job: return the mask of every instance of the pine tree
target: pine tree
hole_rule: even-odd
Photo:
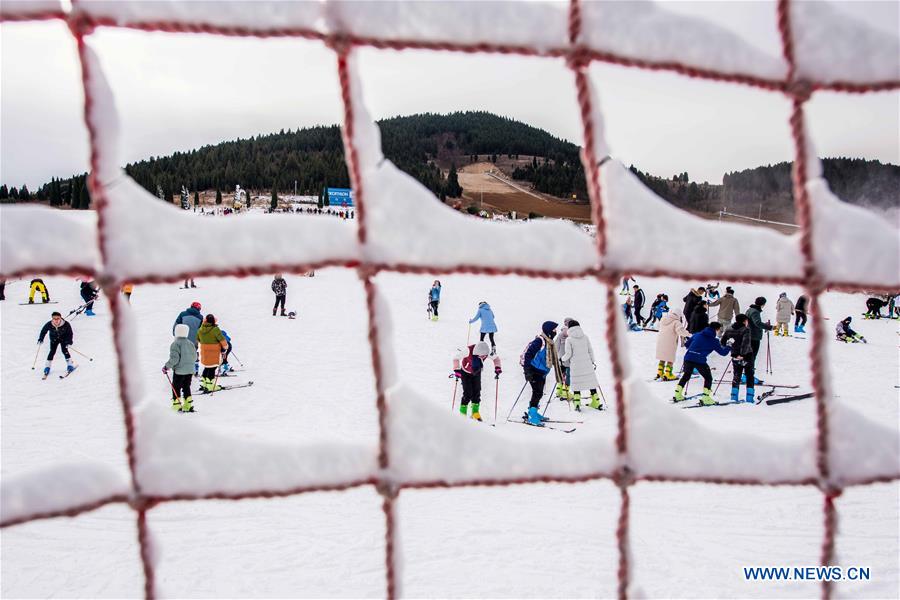
[[[273,183],[271,199],[270,206],[270,212],[274,212],[276,210],[278,203],[278,199],[277,190],[274,183]]]
[[[317,207],[320,209],[322,209],[324,205],[324,201],[323,199],[325,193],[324,188],[320,190],[318,198]]]
[[[221,205],[222,201],[222,196],[221,191],[217,185],[216,189],[215,202],[216,205]]]
[[[79,205],[80,210],[87,210],[90,206],[90,197],[89,188],[85,180],[85,184],[81,187]]]
[[[12,187],[10,190],[10,198],[18,200],[19,195],[16,187]]]
[[[4,183],[0,188],[0,200],[7,199],[9,198],[9,192],[8,188]]]
[[[463,191],[460,185],[459,186],[457,171],[454,163],[452,163],[447,179],[446,188],[446,196],[457,198],[461,196]]]
[[[54,178],[51,183],[50,200],[50,205],[55,207],[60,205],[61,198],[59,182]],[[12,196],[12,189],[11,194]]]
[[[199,206],[199,191],[195,189],[194,198],[193,202],[195,211]]]
[[[24,183],[19,193],[19,196],[20,200],[27,201],[31,199],[31,196],[29,191],[27,187]]]

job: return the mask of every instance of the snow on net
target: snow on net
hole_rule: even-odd
[[[619,486],[622,501],[617,532],[619,597],[630,592],[629,488],[636,480],[818,486],[824,496],[821,564],[832,563],[837,515],[834,501],[844,486],[898,480],[897,433],[863,418],[831,397],[825,357],[826,324],[814,319],[810,354],[817,411],[816,433],[811,443],[777,444],[750,436],[722,436],[652,403],[644,385],[631,377],[614,287],[624,272],[695,279],[703,275],[802,284],[813,305],[828,287],[853,291],[896,287],[898,232],[858,209],[839,203],[828,190],[805,130],[804,103],[818,90],[860,93],[900,89],[897,39],[849,19],[825,2],[777,2],[782,56],[770,56],[710,22],[673,14],[655,3],[579,2],[402,3],[398,2],[74,2],[70,9],[56,2],[3,2],[1,20],[64,19],[78,43],[91,145],[91,188],[98,219],[35,207],[2,207],[2,275],[36,272],[92,272],[111,293],[122,282],[176,281],[189,272],[214,276],[241,275],[278,270],[299,272],[319,263],[356,268],[364,283],[380,434],[377,450],[363,445],[283,446],[227,442],[234,471],[224,473],[212,448],[223,448],[222,440],[205,429],[174,421],[155,408],[141,404],[141,387],[123,376],[124,365],[136,358],[132,314],[110,293],[131,482],[126,485],[111,471],[84,464],[25,475],[3,482],[3,527],[55,515],[74,515],[113,502],[127,502],[136,511],[146,596],[155,597],[155,559],[145,513],[160,502],[203,497],[245,498],[374,485],[382,496],[386,525],[386,596],[397,597],[400,568],[395,525],[396,498],[404,487],[516,484],[545,480],[584,481],[607,477]],[[88,40],[97,27],[251,36],[290,36],[318,40],[336,52],[344,111],[345,154],[358,205],[358,229],[307,218],[205,222],[209,239],[235,231],[266,237],[272,256],[250,252],[251,242],[228,244],[226,252],[170,264],[171,241],[187,231],[197,234],[189,217],[159,203],[122,173],[117,147],[118,131],[114,98]],[[615,382],[616,438],[609,441],[587,429],[569,445],[543,445],[498,432],[493,435],[437,413],[397,380],[387,311],[372,279],[380,271],[518,273],[547,277],[591,276],[606,285],[607,340]],[[355,46],[563,57],[573,72],[586,143],[582,155],[597,235],[594,241],[563,222],[502,226],[463,218],[438,204],[428,192],[382,157],[377,129],[368,115],[353,56]],[[801,231],[791,238],[739,225],[713,225],[664,204],[613,159],[603,136],[603,115],[589,70],[592,60],[746,85],[785,95],[794,103],[790,123],[795,149],[794,197]],[[732,239],[768,251],[750,254],[708,251],[701,262],[680,240],[659,251],[672,228],[683,238]],[[635,229],[636,214],[649,210],[665,215],[666,229]],[[159,449],[187,444],[196,458],[189,467]],[[848,246],[891,260],[848,261]],[[453,444],[477,448],[476,458],[446,456]],[[38,219],[58,236],[29,236],[30,225]],[[662,436],[670,442],[663,453],[654,442]],[[752,444],[758,450],[750,459],[740,449]],[[58,493],[38,493],[52,480]],[[715,457],[691,448],[716,447]]]

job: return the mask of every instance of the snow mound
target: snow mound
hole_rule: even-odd
[[[6,275],[44,271],[51,265],[60,272],[78,271],[89,273],[99,269],[100,257],[97,245],[97,214],[93,211],[64,211],[40,205],[5,205],[0,208],[0,273]]]

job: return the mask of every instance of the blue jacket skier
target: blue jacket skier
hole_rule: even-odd
[[[673,400],[677,402],[684,400],[684,386],[689,380],[695,369],[700,373],[704,380],[704,388],[699,402],[704,405],[711,405],[716,404],[711,392],[712,376],[707,360],[707,356],[714,351],[723,356],[729,355],[729,348],[719,342],[717,334],[721,328],[721,324],[717,322],[712,322],[704,329],[691,337],[688,346],[684,359],[683,374],[676,387]]]
[[[479,320],[481,321],[479,341],[484,341],[485,335],[489,336],[491,347],[491,355],[496,354],[496,346],[494,334],[498,331],[491,308],[487,302],[481,300],[476,314],[469,322],[470,324]]]
[[[202,307],[200,303],[195,301],[189,308],[181,312],[177,317],[173,325],[173,330],[172,335],[175,336],[175,327],[180,324],[184,324],[188,326],[189,330],[187,339],[193,343],[196,349],[198,343],[196,337],[198,331],[203,321],[203,316],[200,311]]]
[[[542,396],[547,375],[554,366],[559,364],[556,348],[553,339],[555,337],[558,324],[552,321],[545,321],[542,325],[540,334],[527,346],[520,359],[520,363],[523,368],[525,380],[532,386],[532,394],[527,415],[527,422],[532,425],[541,426],[544,419],[537,410]]]
[[[428,299],[431,316],[431,320],[436,321],[439,319],[438,309],[440,301],[441,288],[441,284],[439,280],[435,280],[429,292]]]

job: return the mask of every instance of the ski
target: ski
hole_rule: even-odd
[[[782,397],[766,400],[766,405],[773,405],[780,404],[813,397],[815,395],[812,393],[805,393],[807,394],[802,394]]]
[[[759,382],[754,385],[765,387],[778,388],[794,389],[799,388],[799,385],[772,384],[768,384],[761,382]]]
[[[252,381],[247,382],[249,383],[236,385],[222,386],[214,392],[201,389],[199,393],[203,395],[211,394],[217,392],[230,390],[252,386],[255,383]]]
[[[62,375],[59,375],[59,378],[62,379],[66,378],[74,372],[77,368],[76,366],[75,368],[69,371]]]
[[[546,419],[542,417],[542,422],[545,423],[570,424],[582,424],[585,422],[581,421],[561,420]],[[527,417],[528,413],[523,413],[522,420],[523,422],[527,421]]]
[[[740,401],[736,402],[717,402],[713,404],[707,405],[700,403],[693,405],[681,407],[684,409],[702,408],[709,407],[720,406],[739,405],[745,403]]]
[[[20,305],[38,305],[55,304],[60,303],[57,301],[51,301],[47,302],[32,302],[34,303],[24,302],[18,304]]]
[[[658,329],[646,328],[646,327],[642,329],[642,331],[653,332],[659,332],[659,330]]]
[[[521,421],[507,421],[537,428],[546,429],[557,431],[564,433],[573,433],[577,428],[565,429],[560,427],[556,427],[549,425],[542,424],[540,425],[534,425],[530,423]]]
[[[42,375],[42,380],[45,380],[49,377],[49,373]]]

